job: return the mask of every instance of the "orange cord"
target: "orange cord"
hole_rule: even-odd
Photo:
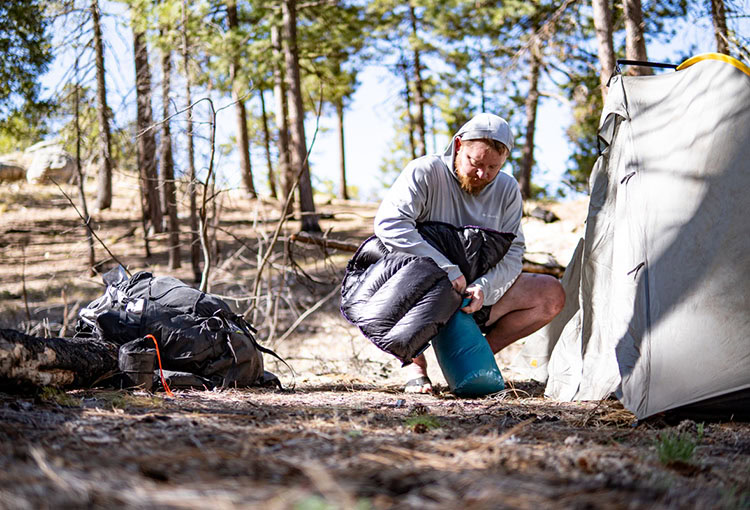
[[[168,386],[164,377],[162,367],[158,344],[156,339],[153,335],[149,334],[145,338],[151,338],[153,341],[156,347],[157,358],[159,366],[160,374],[161,381],[167,395],[171,397],[175,397],[173,393]]]

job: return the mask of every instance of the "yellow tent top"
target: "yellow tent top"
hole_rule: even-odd
[[[750,77],[750,67],[749,67],[740,61],[728,55],[712,52],[710,53],[705,53],[693,56],[682,62],[676,69],[678,71],[686,68],[700,61],[707,60],[719,60],[730,64],[739,69]]]

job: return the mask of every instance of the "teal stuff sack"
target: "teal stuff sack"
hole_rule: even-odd
[[[433,340],[433,345],[438,362],[451,391],[458,397],[478,397],[504,390],[504,381],[490,347],[487,341],[474,320],[470,315],[458,309],[445,326]],[[465,299],[462,306],[466,306],[469,300]]]

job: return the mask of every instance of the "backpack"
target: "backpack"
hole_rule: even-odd
[[[167,385],[178,388],[245,387],[263,385],[282,386],[276,376],[264,370],[262,353],[270,354],[281,360],[274,352],[261,346],[255,338],[256,330],[240,315],[234,313],[226,302],[216,296],[199,291],[173,277],[157,276],[145,271],[139,272],[128,279],[121,267],[104,275],[107,286],[105,293],[80,311],[76,331],[76,337],[93,336],[120,346],[118,354],[120,386],[141,386],[148,390],[152,389],[158,380],[161,367]]]

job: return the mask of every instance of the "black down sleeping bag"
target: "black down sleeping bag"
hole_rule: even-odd
[[[359,328],[361,332],[379,348],[393,355],[406,364],[426,349],[431,341],[460,306],[462,297],[453,289],[447,274],[430,258],[389,251],[377,237],[372,236],[363,243],[349,262],[342,284],[341,310],[344,317]],[[469,284],[484,274],[502,260],[516,235],[473,226],[456,227],[439,221],[417,224],[418,233],[429,243],[460,268]]]

